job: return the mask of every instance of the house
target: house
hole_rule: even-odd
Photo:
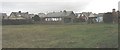
[[[76,20],[76,21],[83,22],[89,22],[87,23],[91,22],[89,23],[95,23],[96,21],[97,16],[96,18],[97,14],[94,13],[94,14],[91,12],[83,12],[81,13],[77,13],[75,14],[77,19]]]
[[[112,23],[113,21],[113,19],[112,12],[108,12],[103,15],[103,19],[104,23]]]
[[[89,15],[93,12],[82,12],[81,16],[80,14],[80,18],[81,18],[87,22],[88,20]]]
[[[59,23],[72,23],[75,17],[75,15],[73,11],[68,11],[64,10],[64,11],[57,12],[53,12],[49,13],[44,16],[44,21],[50,23],[56,23],[54,22]]]
[[[84,15],[81,13],[75,13],[76,16],[75,21],[76,22],[85,22]]]
[[[0,19],[7,19],[8,17],[6,13],[0,13]]]
[[[75,21],[76,19],[76,22],[85,22],[85,20],[86,16],[82,13],[75,13],[76,17]]]
[[[2,20],[2,24],[4,25],[5,24],[9,25],[7,24],[27,24],[32,23],[32,21],[29,16],[28,12],[24,12],[18,11],[20,12],[12,12],[8,18],[9,19],[6,19]]]
[[[103,15],[103,21],[106,23],[118,23],[119,17],[119,11],[115,11],[115,9],[112,9],[112,12],[108,12]]]
[[[91,13],[88,17],[88,21],[87,19],[88,23],[96,23],[96,17],[97,19],[96,14]]]
[[[24,12],[18,11],[20,12],[12,12],[8,18],[9,19],[30,19],[28,12]]]
[[[96,22],[95,18],[96,20],[96,14],[94,14],[91,12],[82,12],[81,16],[80,14],[80,19],[81,19],[85,22],[92,23]]]

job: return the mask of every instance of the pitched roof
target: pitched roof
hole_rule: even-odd
[[[21,13],[17,12],[12,12],[12,14],[15,14],[13,15],[17,17],[20,16],[24,18],[28,17],[29,16],[27,12]]]
[[[96,17],[96,14],[94,14],[91,12],[82,12],[81,16],[82,15],[83,15],[87,17]]]
[[[81,13],[87,17],[89,17],[92,12],[83,12]]]
[[[75,13],[76,18],[79,18],[82,14],[83,13]]]
[[[47,17],[65,17],[69,16],[74,12],[72,11],[68,11],[64,12],[55,12],[49,13],[46,15],[44,16]]]
[[[95,15],[91,13],[88,17],[95,17]]]

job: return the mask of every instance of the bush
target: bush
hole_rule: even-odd
[[[37,15],[35,15],[35,16],[31,18],[35,21],[40,21],[40,17]]]

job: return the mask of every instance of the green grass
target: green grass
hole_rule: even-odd
[[[48,25],[32,24],[34,25],[30,24],[32,25],[4,25],[2,30],[3,32],[2,39],[3,43],[2,44],[3,48],[113,48],[118,47],[118,25],[116,24],[80,24],[64,25]]]

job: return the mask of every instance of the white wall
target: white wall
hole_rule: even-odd
[[[97,17],[96,20],[98,22],[103,22],[103,17]]]

